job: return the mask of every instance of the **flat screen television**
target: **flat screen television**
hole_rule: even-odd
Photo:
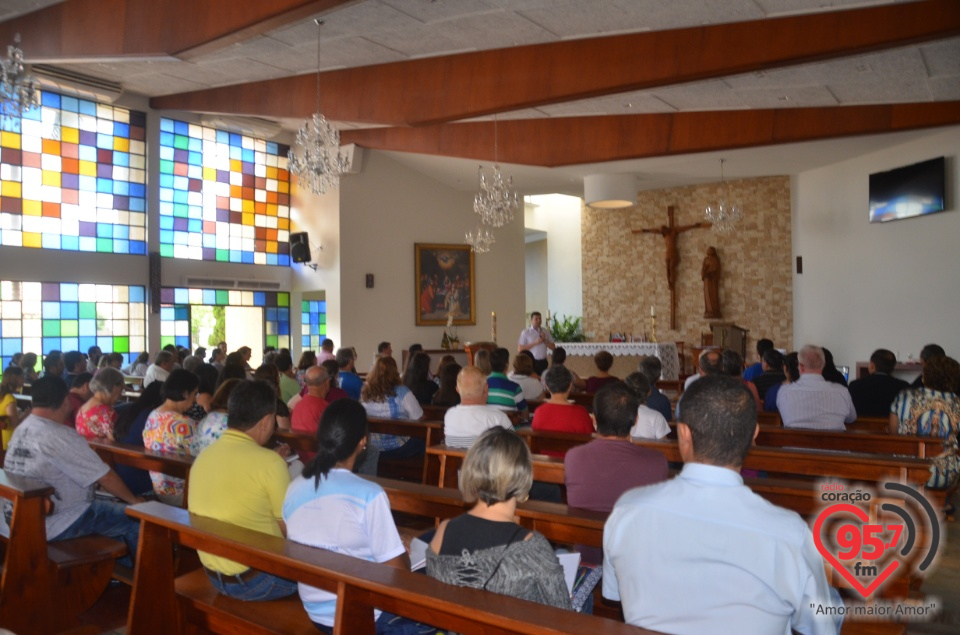
[[[945,156],[888,171],[871,174],[869,178],[869,222],[885,222],[945,211]]]

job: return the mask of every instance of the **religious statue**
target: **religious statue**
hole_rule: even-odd
[[[721,273],[721,264],[717,254],[716,248],[711,246],[707,249],[707,253],[703,261],[701,275],[704,288],[704,300],[705,306],[704,317],[710,319],[719,319],[722,317],[721,313],[719,295],[719,285]]]
[[[671,328],[676,330],[676,290],[677,270],[680,258],[677,243],[680,234],[694,229],[711,227],[713,223],[705,222],[695,223],[690,225],[680,226],[675,225],[674,213],[676,207],[668,206],[668,224],[657,228],[651,228],[632,230],[634,234],[642,233],[659,234],[664,237],[666,250],[665,257],[667,272],[668,287],[671,293]]]

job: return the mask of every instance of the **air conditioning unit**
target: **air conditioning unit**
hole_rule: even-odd
[[[121,84],[105,80],[49,65],[35,64],[28,70],[38,81],[42,89],[104,103],[114,103],[123,93],[123,88]]]
[[[280,133],[282,129],[280,124],[269,120],[256,117],[243,117],[212,114],[202,115],[200,121],[202,125],[225,131],[249,136],[261,139],[271,139]]]
[[[275,281],[246,279],[245,280],[231,279],[206,278],[187,276],[183,278],[184,285],[189,288],[219,289],[226,290],[278,291],[282,289],[281,283]]]

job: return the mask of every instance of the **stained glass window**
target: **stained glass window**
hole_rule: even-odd
[[[43,91],[40,106],[25,113],[22,118],[0,117],[0,245],[105,253],[146,254],[145,169],[145,113]]]
[[[301,308],[301,328],[302,350],[319,350],[322,340],[326,338],[326,301],[303,300]]]
[[[44,355],[53,350],[86,352],[89,347],[96,345],[105,353],[110,352],[122,353],[129,364],[131,352],[135,356],[146,350],[146,314],[145,287],[120,285],[5,281],[0,281],[0,352],[4,369],[8,364],[11,356],[18,352],[31,352]]]
[[[290,348],[290,294],[285,292],[273,292],[188,288],[161,288],[161,346],[172,344],[192,349],[190,338],[190,305],[260,307],[264,308],[264,345],[279,348]]]
[[[198,260],[289,266],[290,187],[286,146],[185,122],[161,118],[159,180],[160,192],[159,237],[161,256]]]

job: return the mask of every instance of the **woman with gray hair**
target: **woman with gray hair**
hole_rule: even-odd
[[[120,397],[125,387],[124,377],[120,371],[111,367],[106,367],[99,370],[89,384],[93,396],[77,411],[75,426],[79,434],[87,439],[98,438],[114,439],[114,429],[117,419],[117,414],[113,407]]]
[[[543,535],[526,529],[513,522],[517,503],[526,501],[533,481],[531,456],[525,443],[514,432],[499,428],[493,428],[483,433],[467,453],[460,476],[460,489],[464,500],[474,506],[465,514],[440,524],[427,552],[427,575],[449,584],[487,590],[497,593],[561,608],[573,609],[564,579],[563,570],[550,544]]]

